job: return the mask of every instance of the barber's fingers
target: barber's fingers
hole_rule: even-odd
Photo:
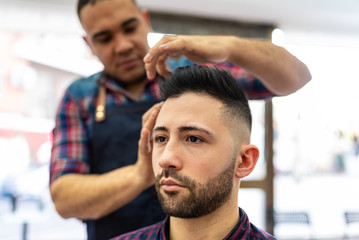
[[[139,149],[138,150],[140,154],[143,154],[145,155],[151,152],[150,137],[150,131],[147,129],[143,128],[141,131],[141,135],[138,144]],[[142,155],[138,155],[140,156]]]
[[[148,119],[145,121],[141,130],[141,134],[140,139],[138,143],[139,147],[139,151],[141,154],[145,154],[145,155],[151,152],[151,133],[155,123],[156,115],[156,111],[153,111]]]
[[[142,153],[146,154],[151,152],[151,142],[152,138],[151,134],[153,129],[155,125],[157,116],[162,105],[162,103],[158,103],[145,113],[146,114],[148,113],[150,115],[146,115],[144,120],[142,126],[140,144],[139,142],[140,151],[144,151]]]
[[[196,37],[192,36],[179,35],[177,36],[173,36],[169,38],[168,39],[168,40],[163,42],[159,42],[159,46],[158,47],[159,51],[163,53],[167,53],[168,55],[181,54],[185,54],[192,53],[193,51],[193,47],[194,41],[191,41]]]
[[[171,35],[165,35],[156,45],[149,50],[147,54],[144,58],[143,60],[145,64],[146,73],[148,79],[153,79],[156,75],[156,70],[161,75],[165,77],[168,76],[168,70],[165,63],[168,58],[171,54],[176,52],[175,50],[174,52],[168,47],[171,46],[174,42],[178,41],[178,40],[177,36]]]
[[[167,60],[169,56],[168,54],[164,54],[160,56],[159,55],[156,65],[156,69],[158,74],[165,78],[169,78],[170,76],[171,69],[169,67],[166,63]]]
[[[172,71],[170,68],[166,63],[167,59],[169,58],[169,54],[165,53],[164,53],[160,55],[154,60],[149,63],[145,63],[146,72],[147,78],[151,80],[155,78],[156,74],[157,73],[163,77],[165,78],[169,78],[170,76],[170,74],[168,74]]]
[[[154,116],[154,122],[156,119],[157,115],[161,108],[163,104],[163,102],[159,102],[154,105],[148,110],[143,114],[142,119],[142,128],[150,126],[148,122],[146,125],[146,123],[152,115],[153,118]],[[153,129],[153,126],[152,127]]]
[[[152,166],[152,148],[151,133],[148,129],[144,128],[141,131],[141,135],[140,139],[138,143],[138,156],[137,161],[135,165],[135,168],[144,180],[144,184],[147,186],[151,186],[154,182],[154,176]]]

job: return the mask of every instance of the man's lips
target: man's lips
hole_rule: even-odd
[[[161,179],[160,182],[160,184],[163,189],[163,190],[168,191],[177,191],[186,187],[182,185],[173,180],[169,179]]]

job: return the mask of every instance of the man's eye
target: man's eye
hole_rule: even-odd
[[[155,142],[160,143],[162,143],[166,141],[166,138],[162,136],[156,136],[155,138]]]
[[[188,142],[189,141],[193,143],[198,143],[202,142],[202,139],[199,138],[195,136],[189,136],[188,138]]]

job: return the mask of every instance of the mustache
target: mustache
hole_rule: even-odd
[[[158,187],[159,185],[159,183],[162,178],[171,178],[174,180],[175,180],[182,185],[188,187],[186,188],[192,189],[194,188],[196,184],[195,183],[193,180],[186,176],[180,175],[177,170],[171,169],[165,169],[167,170],[162,170],[161,174],[158,174],[155,179],[155,182]]]

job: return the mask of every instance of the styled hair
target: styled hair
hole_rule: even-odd
[[[80,20],[81,22],[80,13],[83,8],[84,7],[88,4],[94,5],[95,4],[100,1],[105,1],[103,0],[78,0],[77,7],[77,13],[78,17]],[[137,5],[136,1],[135,0],[131,0],[136,4]]]
[[[251,130],[252,120],[251,112],[247,98],[241,87],[229,73],[216,67],[210,67],[198,65],[192,65],[178,68],[172,73],[170,78],[160,82],[160,95],[164,101],[169,98],[175,98],[185,93],[205,94],[218,100],[223,103],[225,112],[230,114],[232,116],[243,121],[247,124],[249,131]]]

